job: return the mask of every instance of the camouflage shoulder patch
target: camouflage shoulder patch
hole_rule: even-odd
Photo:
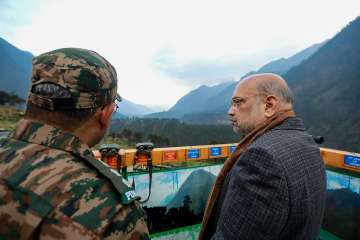
[[[140,198],[136,193],[134,190],[127,181],[123,179],[121,175],[119,173],[112,169],[105,163],[101,161],[91,157],[85,157],[87,158],[82,158],[84,159],[90,164],[101,174],[109,180],[121,196],[121,203],[126,205],[131,203],[135,201],[136,200],[140,200]]]

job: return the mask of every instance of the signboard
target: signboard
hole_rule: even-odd
[[[346,166],[360,168],[360,157],[356,156],[345,155],[344,158],[344,165]]]
[[[177,159],[176,156],[176,151],[166,151],[162,154],[164,154],[163,157],[164,160],[167,161],[173,161]]]
[[[189,149],[187,153],[187,158],[190,159],[196,159],[200,157],[200,150],[198,149]]]
[[[230,154],[231,154],[235,151],[236,147],[237,146],[230,146]]]
[[[211,147],[210,150],[210,156],[213,157],[221,156],[221,147]]]

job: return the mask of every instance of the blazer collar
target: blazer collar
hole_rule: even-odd
[[[272,130],[294,130],[305,131],[306,129],[304,125],[302,120],[298,117],[292,117],[288,118],[283,122],[279,125],[273,128]]]

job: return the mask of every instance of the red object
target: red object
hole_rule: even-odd
[[[139,154],[136,159],[136,163],[141,164],[147,164],[148,157],[146,156],[148,155],[140,154]]]
[[[166,151],[162,154],[164,154],[164,160],[167,161],[173,161],[177,159],[176,152],[177,151]]]
[[[118,161],[117,156],[108,156],[110,157],[106,157],[106,162],[111,168],[116,169],[118,168]]]

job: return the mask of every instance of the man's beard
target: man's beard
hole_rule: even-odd
[[[241,123],[239,124],[235,124],[237,125],[233,127],[234,131],[240,135],[241,135],[241,138],[245,137],[248,134],[255,128],[255,125],[247,123]]]
[[[234,127],[234,131],[239,134],[240,134],[242,138],[244,137],[256,128],[257,124],[255,122],[256,116],[258,116],[261,114],[258,108],[258,103],[259,105],[258,99],[256,99],[256,103],[253,105],[247,118],[247,121],[241,121],[241,118],[239,122],[237,121]]]

